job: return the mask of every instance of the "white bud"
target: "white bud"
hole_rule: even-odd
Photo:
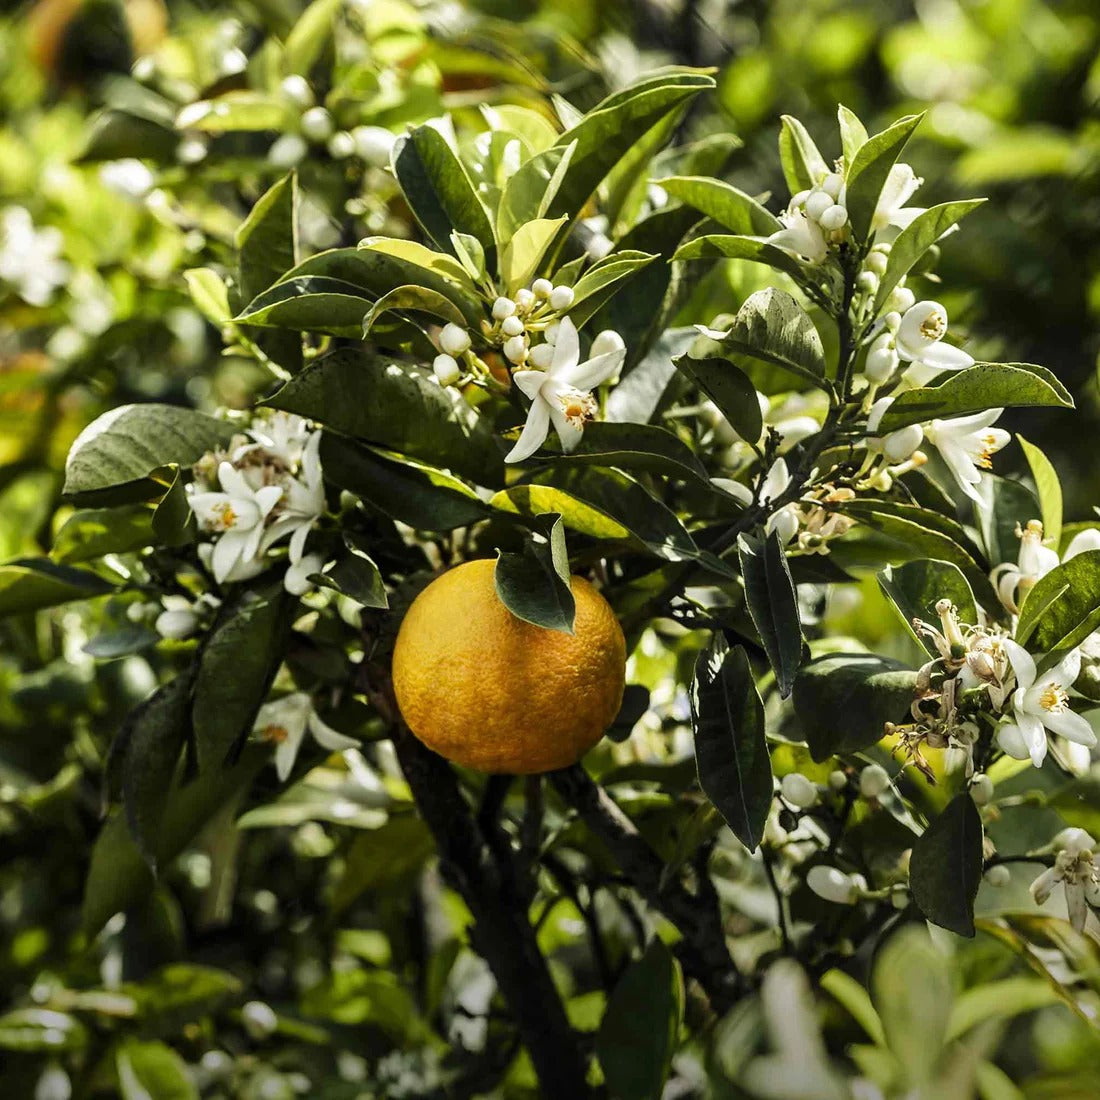
[[[831,790],[838,792],[842,791],[847,787],[848,779],[847,775],[842,770],[836,769],[828,775],[828,784]]]
[[[864,372],[867,378],[872,382],[880,384],[889,379],[897,368],[899,361],[896,350],[889,348],[872,348],[867,357]]]
[[[805,210],[806,216],[815,221],[819,221],[823,214],[834,205],[833,198],[821,190],[814,190],[805,201]]]
[[[618,332],[609,329],[601,331],[594,339],[592,343],[590,353],[593,358],[609,353],[625,349],[625,342]]]
[[[885,436],[882,441],[882,453],[893,463],[900,463],[906,461],[920,445],[923,440],[923,429],[920,424],[907,426]]]
[[[199,163],[206,157],[208,150],[208,144],[204,138],[196,136],[189,136],[182,139],[176,149],[176,160],[182,165],[191,165]]]
[[[72,1095],[72,1088],[70,1079],[64,1068],[56,1062],[47,1067],[39,1077],[36,1084],[34,1094],[34,1100],[69,1100]]]
[[[343,160],[353,156],[356,150],[355,141],[350,132],[344,131],[338,131],[328,140],[327,147],[329,153],[335,160]]]
[[[529,364],[536,369],[547,370],[551,367],[554,351],[553,345],[546,343],[542,343],[530,349],[528,359]]]
[[[988,869],[985,873],[984,878],[988,885],[995,888],[1002,888],[1010,884],[1011,878],[1011,874],[1008,868],[1002,864],[996,864]]]
[[[351,133],[355,142],[356,154],[369,165],[382,168],[388,164],[392,148],[397,136],[384,127],[369,125],[355,127]]]
[[[441,349],[449,355],[454,356],[459,356],[465,353],[471,347],[471,339],[467,330],[456,323],[448,322],[443,328],[440,333],[439,341]]]
[[[247,1033],[255,1040],[263,1039],[272,1034],[278,1026],[278,1019],[274,1011],[268,1004],[258,1001],[249,1001],[241,1008],[241,1021]]]
[[[806,777],[796,771],[784,776],[780,783],[780,793],[787,802],[800,809],[805,809],[815,805],[818,800],[818,791],[816,785]]]
[[[559,312],[566,310],[573,304],[575,296],[573,288],[565,286],[555,286],[552,290],[549,297],[549,301],[552,308]]]
[[[890,333],[896,333],[901,323],[902,316],[897,310],[892,310],[883,316],[883,323],[886,330]]]
[[[312,106],[315,101],[313,92],[307,80],[300,75],[293,74],[284,78],[280,85],[280,90],[283,96],[289,100],[297,107],[304,110]]]
[[[503,347],[503,352],[510,362],[517,364],[522,364],[527,360],[528,356],[527,342],[525,336],[513,336],[505,341]]]
[[[499,321],[504,319],[515,313],[516,309],[516,305],[514,301],[506,297],[498,297],[494,302],[492,308],[492,314],[493,318]]]
[[[133,623],[138,623],[143,621],[148,615],[147,607],[149,606],[146,602],[140,601],[129,604],[126,609],[126,616],[129,621]]]
[[[879,284],[879,280],[877,275],[870,271],[863,271],[858,276],[856,281],[857,287],[860,291],[869,294],[873,294],[878,291]]]
[[[879,797],[890,788],[890,779],[888,774],[882,766],[877,764],[872,764],[863,768],[859,777],[860,794],[866,799],[875,799]]]
[[[861,876],[845,874],[835,867],[818,864],[809,870],[806,881],[809,888],[818,896],[824,900],[839,904],[854,904],[863,883]]]
[[[442,386],[453,385],[461,377],[461,370],[456,360],[451,354],[442,353],[433,360],[433,373]]]
[[[312,553],[303,556],[297,563],[292,564],[288,567],[284,576],[284,588],[290,595],[301,596],[313,589],[314,585],[308,578],[313,575],[321,572],[324,563],[321,554]]]
[[[164,638],[176,640],[186,639],[194,633],[199,624],[199,617],[191,610],[165,610],[158,615],[155,621],[155,630]]]
[[[527,288],[523,288],[516,292],[515,299],[518,310],[525,312],[529,310],[535,301],[535,295],[533,291]]]
[[[316,106],[305,111],[301,117],[300,124],[303,135],[308,139],[315,142],[327,141],[334,131],[334,123],[332,117],[324,107]]]
[[[994,785],[988,774],[980,773],[973,777],[970,786],[970,795],[977,806],[984,806],[992,800],[994,792]]]
[[[501,325],[501,329],[504,335],[508,337],[514,337],[522,335],[525,330],[525,325],[521,318],[513,314],[505,318]]]
[[[848,223],[848,214],[846,208],[840,205],[831,205],[820,216],[819,223],[825,231],[836,231],[841,229]]]
[[[871,271],[879,275],[883,274],[887,268],[888,262],[887,256],[883,253],[878,251],[872,251],[867,257],[865,263],[865,267]]]
[[[268,150],[267,159],[275,167],[287,169],[293,168],[303,160],[308,152],[308,146],[305,140],[298,134],[284,134],[276,140]]]
[[[887,300],[887,305],[890,310],[903,314],[914,305],[916,300],[913,292],[906,287],[896,287]]]
[[[553,290],[553,285],[550,280],[543,278],[538,278],[533,283],[531,289],[537,299],[545,299],[549,298]]]
[[[839,174],[834,172],[827,175],[820,185],[820,189],[828,195],[835,201],[841,192],[843,185],[843,177]]]

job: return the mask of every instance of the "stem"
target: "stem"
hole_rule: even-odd
[[[784,954],[791,954],[791,940],[785,912],[785,899],[776,879],[770,856],[766,849],[762,849],[762,860],[765,873],[771,890],[775,898],[777,907],[778,921]]]
[[[517,906],[513,888],[515,875],[501,866],[501,852],[492,850],[460,792],[452,769],[445,761],[404,730],[395,739],[395,748],[419,811],[435,839],[444,876],[462,896],[475,920],[470,932],[472,945],[487,961],[514,1018],[538,1076],[545,1100],[581,1100],[592,1095],[586,1082],[586,1066],[577,1036],[570,1027],[560,998],[523,907]]]
[[[565,802],[573,807],[595,835],[607,845],[623,872],[650,905],[673,923],[684,937],[679,953],[685,972],[703,988],[716,1012],[725,1012],[737,1001],[742,982],[729,954],[716,898],[705,893],[691,894],[679,881],[664,882],[664,863],[640,834],[630,819],[605,790],[591,779],[579,764],[569,768],[551,773],[549,778]]]

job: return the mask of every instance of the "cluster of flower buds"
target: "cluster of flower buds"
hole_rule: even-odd
[[[513,366],[523,366],[528,364],[537,369],[548,369],[552,357],[553,333],[557,322],[573,305],[575,295],[572,288],[564,285],[555,286],[549,279],[541,278],[535,280],[531,287],[518,290],[514,299],[500,296],[492,304],[492,321],[483,322],[483,334],[492,343],[499,343],[504,355]],[[532,335],[543,332],[547,343],[532,347]]]
[[[778,217],[784,228],[768,237],[769,243],[801,255],[813,262],[821,262],[827,254],[829,245],[838,243],[846,238],[849,230],[848,212],[844,203],[844,179],[837,171],[825,176],[816,186],[793,195],[787,210]]]

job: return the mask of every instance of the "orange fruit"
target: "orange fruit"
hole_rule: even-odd
[[[487,772],[518,774],[538,773],[572,765],[599,740],[620,709],[625,681],[625,638],[609,603],[583,577],[570,578],[577,611],[572,635],[535,626],[514,616],[496,594],[492,559],[465,563],[439,576],[412,603],[399,630],[393,658],[393,680],[398,705],[409,728],[423,743],[454,763]]]

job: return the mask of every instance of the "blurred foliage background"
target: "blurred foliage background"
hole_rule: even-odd
[[[392,769],[379,790],[327,768],[238,831],[217,828],[164,874],[143,908],[86,943],[81,923],[106,747],[123,714],[150,690],[172,652],[120,658],[86,651],[92,612],[79,607],[0,623],[0,1003],[0,1085],[5,1096],[244,1097],[532,1096],[533,1079],[491,1010],[492,981],[461,937],[468,916],[430,868],[430,846]],[[1097,360],[1100,334],[1100,8],[1090,0],[660,2],[423,3],[353,0],[334,52],[305,58],[341,127],[397,128],[441,114],[561,95],[583,108],[645,71],[670,62],[716,67],[719,92],[700,101],[680,128],[685,139],[733,130],[743,140],[726,173],[745,190],[785,196],[773,149],[780,114],[795,113],[833,154],[835,105],[843,101],[876,130],[905,112],[929,112],[907,159],[925,176],[924,203],[973,194],[992,198],[943,253],[944,304],[976,357],[1048,365],[1074,393],[1081,411],[1071,417],[1015,412],[1004,422],[1041,445],[1060,467],[1070,519],[1084,518],[1099,501]],[[45,551],[68,515],[58,498],[64,454],[80,429],[107,407],[143,399],[243,408],[266,382],[251,356],[223,350],[215,312],[189,293],[183,270],[230,262],[235,228],[296,151],[261,127],[175,131],[179,111],[227,89],[271,89],[304,5],[298,1],[45,0],[6,8],[0,28],[0,561]],[[314,138],[300,164],[305,200],[299,231],[308,250],[411,229],[365,132],[354,159],[335,158]],[[568,1011],[582,1030],[599,1022],[607,982],[630,952],[638,917],[612,886],[547,908],[539,940],[575,989]],[[1020,1018],[996,1038],[1006,1072],[1036,1098],[1095,1096],[1096,1033],[1063,1007]],[[679,1057],[671,1096],[743,1096],[733,1082],[762,1035],[760,1009],[726,1022],[710,1050],[697,1043]],[[691,635],[637,656],[635,675],[661,702],[641,740],[669,758],[683,753],[686,701],[670,691],[700,645]],[[698,286],[689,321],[733,311],[764,275],[730,264]],[[897,629],[875,601],[833,607],[835,627],[881,647]],[[976,985],[1009,973],[1011,952],[982,937],[959,957],[960,981]],[[593,911],[608,933],[612,956],[592,958],[583,943]],[[831,1020],[830,1049],[843,1050],[853,1030]],[[1022,847],[1050,835],[1037,814]],[[127,630],[126,607],[98,610]],[[624,764],[606,745],[598,767]],[[1009,889],[1026,905],[1026,874]],[[739,904],[765,907],[764,890]]]

